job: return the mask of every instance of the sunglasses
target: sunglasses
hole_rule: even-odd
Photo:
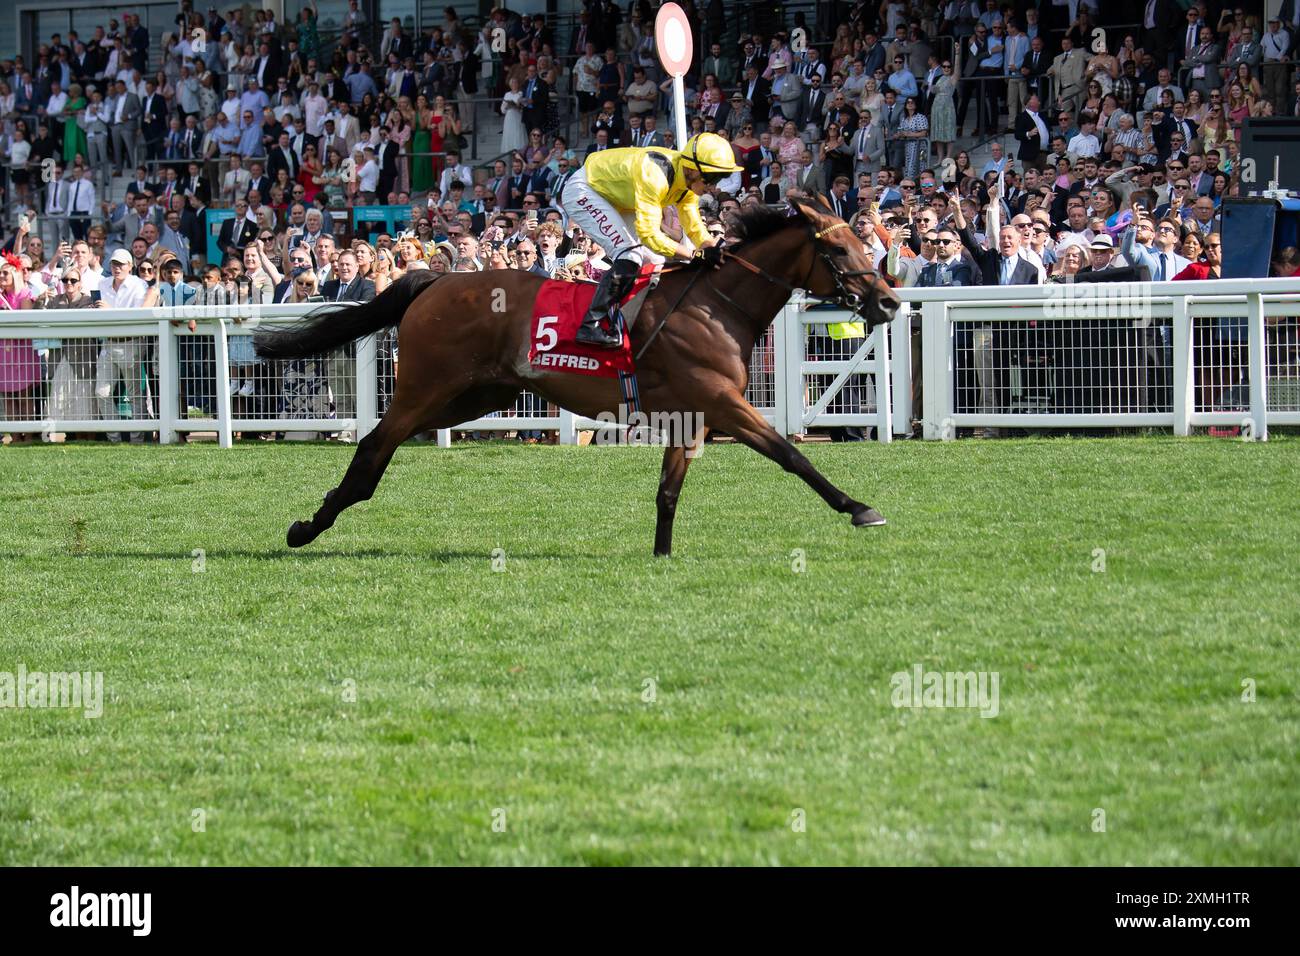
[[[66,284],[75,284],[80,282],[79,277],[72,276],[70,277],[64,277],[62,281]]]

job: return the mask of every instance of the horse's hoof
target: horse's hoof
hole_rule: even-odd
[[[886,524],[886,519],[881,514],[871,507],[865,507],[864,509],[855,513],[852,517],[852,524],[859,527],[876,526],[882,526]]]
[[[287,535],[287,543],[290,548],[298,548],[310,543],[316,536],[310,522],[296,521],[290,526]]]

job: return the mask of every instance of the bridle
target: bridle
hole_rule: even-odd
[[[843,282],[845,278],[859,276],[878,276],[875,269],[855,270],[842,270],[837,267],[829,253],[822,248],[819,241],[827,234],[841,228],[850,228],[847,222],[839,221],[821,230],[815,230],[811,220],[804,220],[816,254],[801,286],[794,285],[778,276],[773,275],[738,254],[722,249],[722,259],[735,261],[754,274],[793,293],[800,287],[821,302],[833,304],[859,315],[865,303],[859,295],[850,291]],[[670,308],[665,311],[636,354],[634,359],[638,361],[659,333],[668,319],[677,309],[697,280],[709,270],[697,268]],[[822,296],[809,292],[808,288],[818,256],[824,261],[836,285],[836,296]],[[712,292],[722,299],[743,316],[750,317],[750,310],[718,288],[710,276],[708,284]],[[675,271],[685,266],[670,266],[660,271],[665,273]]]
[[[723,258],[734,260],[753,273],[772,283],[783,287],[792,293],[798,288],[803,288],[807,294],[821,302],[838,306],[859,315],[865,304],[859,294],[851,291],[844,282],[846,278],[866,276],[875,278],[878,274],[875,269],[847,270],[839,268],[820,242],[825,235],[842,228],[850,228],[847,222],[840,221],[816,231],[812,222],[807,220],[806,226],[815,251],[815,255],[805,278],[798,287],[779,277],[772,275],[736,253],[723,250]],[[809,285],[819,257],[824,262],[836,286],[836,294],[832,296],[817,295],[809,290]],[[742,311],[746,311],[740,306],[710,283],[716,293]]]

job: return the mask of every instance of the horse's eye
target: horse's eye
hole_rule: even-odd
[[[840,246],[834,246],[830,248],[830,254],[836,257],[843,257],[849,255],[850,250]]]

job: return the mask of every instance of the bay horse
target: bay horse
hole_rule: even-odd
[[[698,423],[693,432],[665,448],[657,497],[655,555],[670,555],[674,516],[688,464],[710,428],[720,430],[799,476],[837,512],[849,514],[855,526],[884,525],[884,516],[834,486],[744,398],[753,348],[796,288],[855,312],[872,326],[891,320],[900,301],[874,270],[860,240],[830,209],[793,199],[783,209],[753,205],[728,223],[735,242],[727,244],[720,267],[698,262],[666,268],[642,306],[631,333],[633,349],[645,348],[636,365],[642,413]],[[533,303],[543,279],[520,270],[444,274],[420,270],[407,273],[367,304],[318,310],[287,330],[259,330],[255,335],[256,352],[266,359],[296,359],[329,351],[396,324],[402,365],[391,404],[374,430],[361,439],[343,478],[308,521],[293,521],[286,536],[290,548],[305,546],[331,527],[343,509],[371,498],[396,448],[414,434],[453,426],[510,406],[523,388],[577,414],[594,418],[616,413],[623,399],[618,380],[532,369],[528,359]]]

